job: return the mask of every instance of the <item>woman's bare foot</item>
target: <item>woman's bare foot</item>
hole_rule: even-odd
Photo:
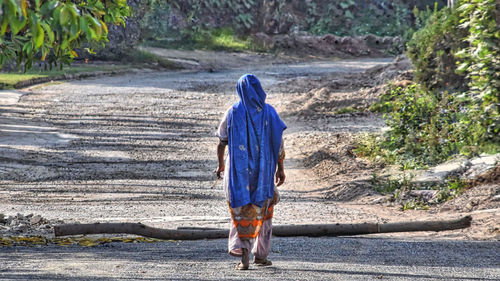
[[[247,270],[249,267],[249,254],[248,249],[244,248],[242,250],[241,264],[240,262],[236,267],[237,270]]]

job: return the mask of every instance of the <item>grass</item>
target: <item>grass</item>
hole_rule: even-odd
[[[472,186],[468,181],[457,178],[447,178],[442,182],[429,185],[412,182],[413,175],[408,176],[405,174],[397,179],[392,179],[388,177],[382,178],[373,173],[371,181],[371,184],[374,190],[382,194],[393,194],[393,201],[399,203],[403,211],[412,209],[421,210],[428,210],[430,206],[448,201],[456,197]],[[426,190],[426,189],[438,191],[433,198],[413,197],[406,196],[413,190]]]
[[[4,72],[0,73],[0,89],[10,89],[15,88],[16,85],[21,82],[32,80],[31,79],[57,77],[66,74],[73,74],[93,72],[100,71],[111,71],[115,70],[124,69],[128,66],[124,65],[117,65],[113,66],[107,65],[101,65],[97,66],[93,65],[74,65],[70,66],[65,66],[62,70],[58,68],[50,70],[33,69],[29,70],[25,73],[21,71]]]
[[[235,37],[231,29],[225,29],[215,30],[209,40],[211,48],[215,49],[239,51],[252,50],[254,46],[253,47],[252,40],[249,38],[243,39]]]
[[[34,68],[24,73],[22,71],[0,72],[0,89],[11,89],[16,88],[17,83],[39,78],[44,78],[59,77],[66,74],[90,73],[95,72],[122,70],[136,66],[145,66],[147,67],[153,64],[163,68],[174,69],[179,68],[178,65],[171,61],[146,51],[138,49],[134,49],[129,52],[127,56],[122,57],[120,61],[116,62],[116,65],[107,65],[77,64],[66,66],[62,69],[56,67],[51,70],[45,70],[38,68]]]
[[[238,52],[249,51],[255,51],[262,52],[267,51],[263,47],[257,44],[249,37],[240,37],[236,36],[234,30],[231,28],[226,27],[222,28],[213,29],[190,33],[182,38],[149,40],[144,43],[146,46],[164,48],[188,50],[192,50],[196,49],[203,50],[228,51]]]

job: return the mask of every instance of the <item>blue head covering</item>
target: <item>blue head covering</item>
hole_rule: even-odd
[[[261,207],[265,200],[274,196],[274,178],[283,131],[287,128],[273,107],[265,103],[266,94],[256,76],[247,73],[239,79],[236,88],[240,101],[234,104],[228,115],[228,145],[230,162],[229,169],[229,176],[230,204],[233,209],[251,203]]]

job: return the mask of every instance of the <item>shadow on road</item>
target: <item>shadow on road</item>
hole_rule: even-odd
[[[54,246],[45,246],[37,248],[11,247],[2,248],[0,255],[0,264],[4,265],[0,273],[0,279],[21,280],[25,279],[76,280],[103,280],[109,278],[124,280],[152,280],[156,278],[183,280],[253,278],[304,280],[315,280],[320,279],[339,280],[352,279],[363,280],[369,278],[406,280],[497,280],[500,273],[498,255],[500,251],[500,242],[436,241],[406,241],[389,239],[347,238],[275,238],[270,258],[275,262],[271,268],[254,268],[244,273],[235,272],[233,267],[237,260],[226,254],[226,240],[182,241],[131,244],[123,243],[113,243],[90,248],[75,246],[66,247]]]

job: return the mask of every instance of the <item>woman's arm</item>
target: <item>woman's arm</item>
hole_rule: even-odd
[[[281,144],[279,156],[278,165],[276,173],[276,186],[278,186],[282,185],[285,181],[286,176],[285,175],[284,171],[284,167],[283,163],[286,155],[285,153],[283,141],[282,139],[282,144]]]
[[[221,173],[224,172],[225,168],[224,159],[225,149],[227,145],[227,142],[225,141],[220,140],[218,145],[217,148],[218,167],[217,171],[216,169],[217,178],[219,179],[223,178],[222,177]]]
[[[231,109],[230,107],[226,112],[223,117],[216,133],[216,135],[219,139],[219,143],[217,147],[218,168],[215,171],[218,179],[222,179],[222,173],[225,169],[224,159],[225,149],[228,143],[227,121],[229,112]]]

